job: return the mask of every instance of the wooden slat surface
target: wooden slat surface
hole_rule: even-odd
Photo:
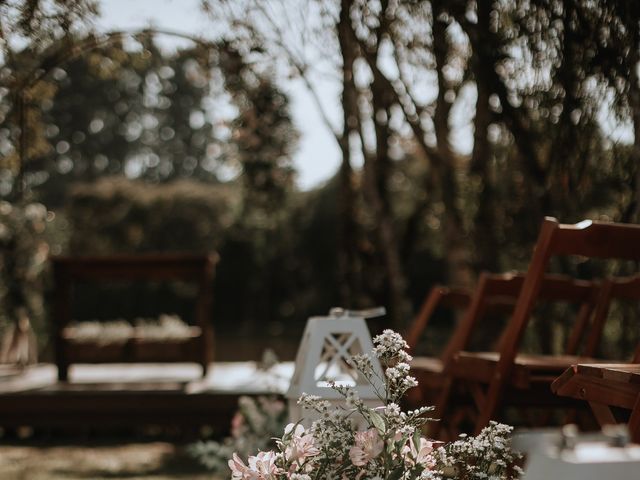
[[[54,268],[70,278],[87,280],[88,279],[149,279],[153,280],[168,279],[190,279],[197,278],[202,272],[204,268],[213,268],[218,261],[218,254],[212,253],[206,255],[159,253],[157,254],[117,255],[101,256],[56,256],[51,258]]]

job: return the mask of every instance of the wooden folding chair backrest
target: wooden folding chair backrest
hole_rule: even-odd
[[[434,314],[439,307],[444,307],[449,309],[463,311],[468,305],[471,298],[471,294],[470,290],[463,288],[449,287],[437,285],[431,288],[422,305],[418,314],[412,323],[405,337],[411,351],[414,352],[426,328]]]
[[[510,373],[526,327],[540,292],[545,272],[552,256],[579,256],[583,257],[640,260],[640,225],[587,221],[576,224],[560,224],[555,218],[545,217],[537,241],[532,259],[512,317],[508,324],[500,354],[500,358],[492,378],[486,400],[487,405],[495,405],[506,385],[505,381]],[[478,418],[478,425],[488,424],[493,412],[488,407]]]
[[[473,331],[491,303],[509,307],[507,312],[512,313],[523,286],[526,278],[523,274],[515,273],[498,274],[482,273],[468,309],[452,340],[447,346],[442,356],[443,363],[446,365],[456,353],[467,348]],[[576,304],[580,306],[575,322],[567,341],[566,352],[570,354],[575,353],[588,324],[589,319],[593,310],[597,287],[592,282],[576,280],[569,276],[548,274],[543,276],[540,286],[538,295],[539,299],[551,302],[567,302]],[[507,330],[505,330],[497,344],[504,345]]]
[[[497,274],[483,273],[479,285],[473,293],[468,289],[460,287],[449,287],[438,285],[433,287],[425,299],[418,314],[412,323],[405,337],[410,349],[414,353],[426,328],[437,309],[443,307],[463,313],[463,318],[471,318],[468,320],[464,320],[457,326],[443,350],[440,359],[445,360],[451,359],[451,353],[459,343],[457,338],[467,330],[465,323],[474,323],[488,313],[511,313],[524,278],[522,274],[511,273],[505,274]],[[468,309],[473,298],[477,298],[471,315]]]
[[[602,283],[598,297],[593,317],[591,330],[587,339],[584,351],[584,356],[595,356],[600,343],[605,324],[611,304],[612,300],[640,300],[640,275],[633,275],[635,276],[610,278],[605,279]],[[634,363],[640,361],[640,345],[639,345],[634,356]]]

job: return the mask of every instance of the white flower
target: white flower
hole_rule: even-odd
[[[382,334],[375,337],[373,341],[375,345],[374,349],[374,353],[378,358],[386,360],[392,360],[396,359],[402,361],[407,362],[412,359],[410,355],[404,351],[410,347],[408,345],[401,335],[389,329],[385,329]]]
[[[394,418],[399,417],[401,412],[400,408],[397,404],[392,402],[385,406],[384,409],[385,416],[388,418]]]

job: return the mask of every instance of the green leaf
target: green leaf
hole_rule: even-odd
[[[422,436],[419,428],[417,428],[414,433],[413,436],[413,442],[415,446],[416,450],[418,450],[419,452],[420,444],[420,440]]]
[[[380,415],[376,412],[372,410],[369,413],[370,418],[371,422],[381,435],[384,435],[386,430],[386,426],[384,420],[381,415]]]
[[[397,480],[401,478],[404,472],[404,468],[401,466],[390,472],[388,476],[387,475],[386,480]]]

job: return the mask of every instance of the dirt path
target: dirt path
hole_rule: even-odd
[[[201,470],[195,462],[172,444],[161,442],[153,442],[124,445],[66,446],[0,446],[0,478],[9,480],[110,480],[119,479],[136,480],[140,479],[153,480],[185,479],[194,480],[223,480]]]

